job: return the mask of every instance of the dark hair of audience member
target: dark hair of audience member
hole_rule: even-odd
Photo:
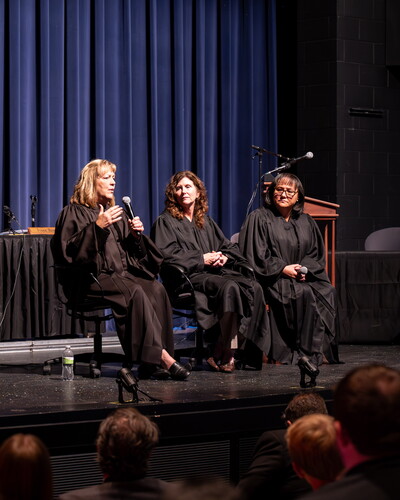
[[[171,487],[167,491],[162,500],[240,500],[243,498],[242,493],[228,482],[218,477],[209,476],[205,477],[193,477],[171,484]]]
[[[123,408],[117,410],[104,420],[100,425],[96,442],[99,463],[106,480],[117,481],[127,481],[145,476],[148,466],[148,460],[153,449],[158,442],[159,436],[159,431],[157,425],[134,408]]]
[[[51,500],[53,497],[53,487],[51,465],[49,453],[47,448],[43,442],[37,437],[31,434],[25,434],[19,433],[13,435],[4,441],[0,448],[0,496],[1,500]]]
[[[360,453],[372,456],[392,454],[398,454],[400,449],[400,371],[380,365],[369,365],[364,367],[357,368],[348,373],[336,386],[334,398],[334,416],[341,424]]]
[[[282,416],[284,421],[288,421],[292,423],[298,419],[305,415],[318,413],[321,414],[329,414],[324,400],[318,393],[314,392],[304,392],[296,395],[288,404]]]

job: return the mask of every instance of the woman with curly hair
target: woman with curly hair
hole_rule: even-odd
[[[154,223],[151,234],[152,238],[163,253],[165,265],[172,264],[180,266],[189,277],[195,289],[196,313],[198,323],[206,330],[217,328],[218,337],[207,363],[213,370],[231,374],[235,367],[231,343],[236,334],[249,353],[255,345],[261,350],[253,349],[260,354],[257,367],[260,368],[261,351],[267,352],[269,348],[269,327],[265,304],[261,287],[254,279],[247,278],[233,268],[241,264],[248,264],[240,252],[237,245],[228,240],[213,219],[207,215],[208,207],[207,193],[203,183],[192,171],[181,171],[172,176],[166,189],[165,210]]]

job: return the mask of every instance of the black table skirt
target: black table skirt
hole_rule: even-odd
[[[57,298],[53,262],[50,247],[51,236],[45,235],[9,235],[0,237],[0,267],[1,271],[0,292],[0,337],[1,341],[46,337],[65,334],[71,332],[71,321],[67,315],[64,307]]]
[[[338,294],[338,298],[340,318],[340,343],[385,343],[398,342],[400,338],[400,252],[336,252],[336,287]]]
[[[72,332],[71,321],[57,295],[55,276],[50,245],[51,235],[24,235],[10,236],[0,236],[0,268],[1,272],[0,289],[0,341],[31,339],[68,335]],[[339,339],[341,343],[389,343],[400,339],[400,252],[336,252],[336,285],[338,296],[340,327]],[[85,325],[75,325],[76,331],[84,333]]]

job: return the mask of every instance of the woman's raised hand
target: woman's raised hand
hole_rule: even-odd
[[[103,229],[118,221],[122,219],[123,208],[117,205],[111,207],[104,211],[104,206],[100,204],[100,209],[98,217],[96,221],[96,224]]]

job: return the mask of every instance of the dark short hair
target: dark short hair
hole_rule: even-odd
[[[365,455],[376,455],[398,453],[400,448],[400,371],[377,364],[372,364],[354,369],[347,374],[337,385],[334,396],[334,416],[340,423],[359,452]]]
[[[302,417],[306,415],[318,413],[323,414],[328,414],[327,408],[324,399],[318,393],[314,392],[303,392],[305,393],[300,393],[294,396],[292,400],[288,404],[282,416],[285,421],[293,422]]]
[[[267,188],[264,202],[266,207],[276,211],[274,200],[274,192],[276,187],[284,181],[292,185],[298,193],[298,199],[292,210],[292,217],[296,218],[303,213],[305,199],[305,195],[303,186],[299,178],[293,174],[289,173],[282,173],[277,175],[273,182]]]
[[[150,455],[159,438],[159,431],[157,425],[148,418],[132,407],[118,409],[105,419],[100,425],[96,442],[97,448],[98,460],[103,473],[107,475],[112,481],[125,481],[133,478],[142,477],[146,474]]]

